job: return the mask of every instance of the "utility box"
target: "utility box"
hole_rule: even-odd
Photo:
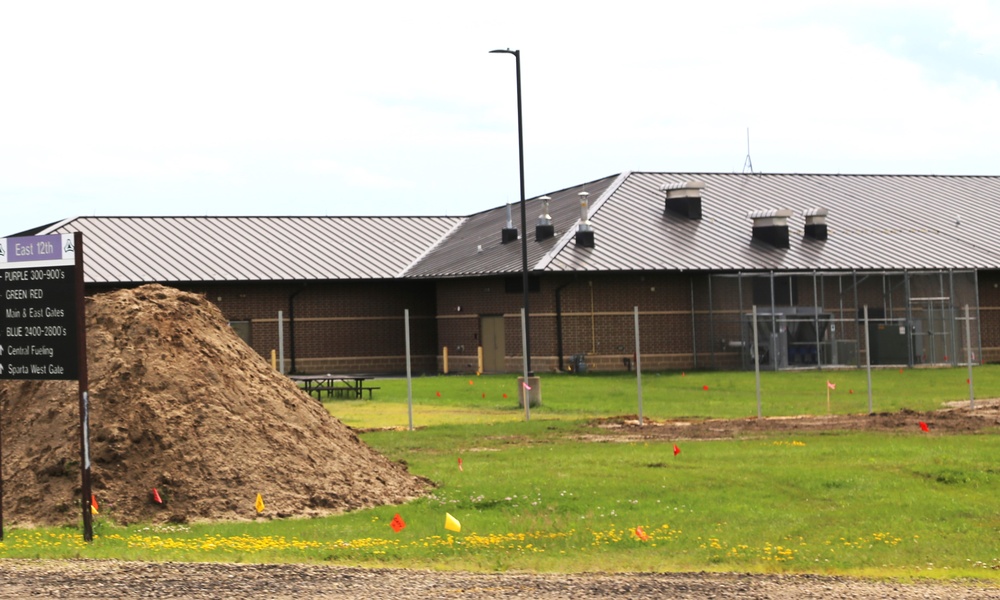
[[[869,323],[871,352],[871,363],[878,365],[904,365],[909,364],[909,355],[907,327],[904,321],[891,322]]]
[[[541,405],[541,397],[540,378],[537,376],[530,376],[528,379],[528,386],[530,390],[525,388],[524,383],[524,377],[518,377],[518,385],[519,407],[524,408],[525,394],[527,393],[530,402],[529,407],[533,408]]]

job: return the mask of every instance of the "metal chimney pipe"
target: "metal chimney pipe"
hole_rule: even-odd
[[[580,247],[590,248],[594,248],[594,231],[589,219],[589,204],[588,199],[589,193],[583,191],[579,193],[581,214],[580,221],[575,237],[576,245]]]

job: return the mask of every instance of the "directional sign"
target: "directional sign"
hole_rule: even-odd
[[[73,380],[78,378],[77,310],[74,239],[72,233],[29,237],[0,238],[0,355],[0,379],[46,379]]]

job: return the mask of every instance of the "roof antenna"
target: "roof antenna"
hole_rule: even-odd
[[[749,128],[747,128],[747,153],[743,167],[743,173],[746,174],[748,167],[751,174],[755,173],[754,172],[750,152],[750,143]]]

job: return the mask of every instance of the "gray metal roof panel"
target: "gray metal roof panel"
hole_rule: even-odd
[[[394,278],[462,220],[454,217],[82,217],[61,222],[43,233],[83,232],[85,236],[85,280],[94,283],[213,281],[362,279]]]
[[[664,173],[626,172],[548,194],[555,237],[539,242],[533,234],[542,205],[536,197],[527,201],[529,269],[545,271],[735,270],[843,270],[1000,268],[1000,177],[970,176]],[[85,277],[89,282],[299,280],[472,276],[521,272],[521,241],[501,245],[499,235],[507,220],[504,206],[465,217],[80,217],[44,227],[39,233],[85,232]],[[777,209],[789,209],[790,248],[778,250],[752,238],[751,212],[766,214]],[[694,180],[702,181],[702,220],[693,221],[664,211],[664,190]],[[574,236],[580,218],[578,192],[588,191],[596,244],[592,249],[576,248]],[[804,216],[818,207],[828,209],[826,242],[804,238]],[[520,206],[511,206],[515,226],[520,226]]]
[[[453,277],[522,272],[522,240],[501,244],[501,231],[506,225],[506,206],[501,206],[469,217],[434,250],[405,272],[407,277]],[[582,191],[589,192],[591,201],[598,196],[616,179],[612,176],[550,193],[549,210],[556,236],[539,242],[535,238],[535,228],[543,207],[541,196],[525,200],[528,232],[528,268],[533,269],[559,241],[564,233],[574,227],[580,215],[578,194]],[[516,203],[510,205],[513,225],[520,230],[520,204]]]
[[[1000,177],[757,174],[631,173],[590,219],[595,231],[595,249],[582,249],[569,242],[544,268],[551,271],[622,270],[748,270],[1000,268],[1000,233],[994,225],[1000,222]],[[747,216],[750,211],[770,211],[781,208],[794,210],[789,220],[790,249],[778,249],[752,239],[752,222]],[[702,181],[702,220],[694,221],[664,211],[664,192],[659,188],[694,179]],[[818,206],[827,207],[828,240],[804,239],[804,214]],[[957,226],[956,215],[965,214]]]

